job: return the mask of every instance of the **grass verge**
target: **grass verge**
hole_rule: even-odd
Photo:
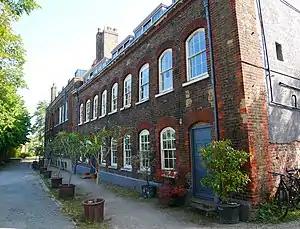
[[[88,222],[90,221],[85,220],[84,216],[83,211],[82,201],[91,197],[77,189],[76,190],[75,198],[72,200],[63,200],[59,199],[58,192],[58,190],[54,189],[51,188],[51,183],[49,179],[45,179],[41,176],[45,184],[49,189],[50,190],[50,194],[54,196],[56,199],[60,201],[61,205],[62,212],[73,220],[76,224],[77,228],[82,229],[95,229],[93,228],[102,229],[108,229],[110,228],[107,222],[105,221],[102,223]]]
[[[126,198],[137,199],[141,199],[141,194],[137,191],[130,189],[126,188],[116,185],[109,184],[107,183],[101,182],[101,186],[102,185],[108,190],[114,193],[118,196],[124,197]]]

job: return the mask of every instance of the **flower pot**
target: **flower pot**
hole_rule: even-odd
[[[94,222],[102,222],[104,219],[104,204],[105,200],[100,198],[95,198],[97,199],[91,199],[83,201],[84,211],[84,215],[87,220]]]
[[[43,159],[39,161],[39,166],[42,167],[44,166],[44,159]]]
[[[55,189],[59,188],[59,185],[63,184],[62,183],[62,179],[64,178],[56,177],[52,177],[51,180],[51,187]]]
[[[40,174],[42,174],[47,171],[47,168],[41,167],[40,168]]]
[[[152,185],[143,185],[141,186],[142,192],[142,194],[144,198],[151,198],[155,196],[156,190],[156,186]]]
[[[218,209],[219,219],[221,223],[228,224],[235,224],[239,223],[239,208],[240,204],[236,203],[222,203],[216,208]]]
[[[38,162],[37,161],[33,161],[32,164],[32,169],[37,170],[38,168]]]
[[[70,185],[66,184],[60,184],[59,186],[59,190],[58,195],[59,193],[59,198],[66,200],[69,200],[74,198],[75,192],[75,185],[71,184]]]
[[[51,177],[52,171],[51,170],[47,171],[47,170],[43,173],[44,179],[50,179]]]
[[[180,196],[176,195],[171,197],[169,202],[169,206],[177,207],[178,206],[183,206],[185,203],[186,198],[185,197],[187,196],[183,195],[185,196]]]

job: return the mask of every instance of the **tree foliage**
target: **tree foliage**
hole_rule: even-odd
[[[33,10],[40,7],[32,0],[0,0],[0,160],[2,160],[9,156],[8,153],[14,148],[26,142],[30,124],[30,117],[22,99],[17,93],[19,88],[24,88],[26,85],[23,79],[23,66],[25,62],[25,51],[23,47],[22,39],[19,35],[15,34],[12,28],[12,24],[18,21],[23,14],[28,14]]]

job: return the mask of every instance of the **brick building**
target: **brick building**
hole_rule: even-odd
[[[288,166],[298,166],[300,128],[294,124],[299,118],[299,107],[297,101],[300,95],[300,60],[296,40],[300,38],[297,29],[300,25],[299,5],[282,0],[218,0],[182,0],[173,2],[171,6],[159,5],[134,31],[134,36],[129,36],[119,44],[116,29],[108,28],[98,32],[96,39],[96,60],[88,71],[78,70],[65,88],[56,97],[56,87],[52,86],[52,98],[46,114],[46,143],[60,130],[77,130],[82,133],[87,134],[103,127],[109,128],[118,125],[129,127],[135,130],[124,142],[123,146],[116,149],[103,163],[103,173],[102,178],[129,186],[139,184],[137,171],[133,171],[129,158],[139,150],[155,149],[157,161],[156,170],[174,170],[183,171],[181,175],[191,174],[192,196],[202,199],[213,199],[212,193],[201,186],[199,179],[206,174],[199,157],[199,147],[208,144],[215,139],[230,138],[235,147],[245,149],[253,155],[249,164],[251,182],[245,195],[246,199],[255,204],[263,200],[275,181],[266,171],[278,171]],[[287,28],[285,20],[294,20]]]

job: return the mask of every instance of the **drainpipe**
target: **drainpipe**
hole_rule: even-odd
[[[209,45],[210,58],[211,64],[210,63],[211,69],[210,68],[211,74],[211,82],[213,90],[214,114],[215,131],[215,135],[216,141],[220,140],[219,126],[218,113],[217,95],[216,88],[216,81],[214,64],[213,47],[212,41],[212,37],[211,22],[210,17],[209,0],[203,0],[203,5],[205,9],[207,24],[208,37]]]

